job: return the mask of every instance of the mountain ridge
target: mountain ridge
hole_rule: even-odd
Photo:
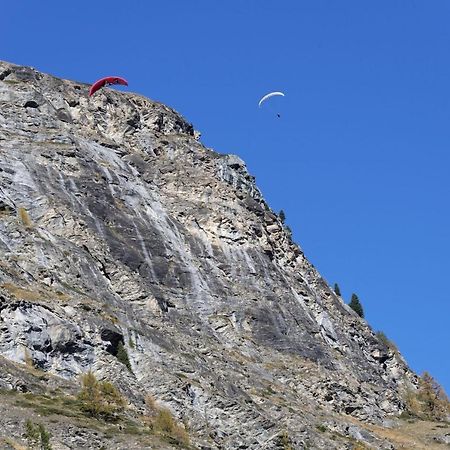
[[[289,231],[267,204],[242,160],[234,155],[221,155],[202,145],[194,127],[173,109],[139,95],[105,89],[88,98],[89,85],[60,79],[29,68],[0,62],[0,206],[2,221],[0,232],[2,261],[0,268],[0,356],[24,368],[31,359],[33,368],[76,384],[80,374],[92,370],[99,379],[112,381],[128,401],[131,412],[146,411],[145,396],[153,396],[190,430],[192,444],[201,448],[279,448],[285,434],[292,448],[353,448],[355,440],[390,449],[390,442],[349,423],[345,415],[366,423],[383,424],[406,409],[405,392],[417,387],[418,380],[399,353],[380,340],[365,322],[334,293],[292,239]],[[2,388],[14,389],[6,371],[0,379]],[[126,351],[130,371],[117,357],[120,348]],[[337,437],[317,429],[325,422]],[[61,448],[101,448],[100,441],[96,447],[69,447],[59,437]]]

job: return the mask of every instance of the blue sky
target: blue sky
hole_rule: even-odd
[[[446,0],[380,0],[372,3],[359,0],[229,0],[222,2],[207,0],[138,1],[76,2],[24,0],[2,4],[0,59],[31,66],[60,77],[89,82],[110,74],[127,77],[130,90],[163,102],[178,110],[202,132],[203,143],[222,153],[235,153],[244,159],[273,210],[284,210],[295,238],[330,285],[337,281],[347,302],[353,291],[360,297],[369,323],[376,330],[383,330],[398,346],[412,368],[420,373],[428,369],[450,393],[450,296],[447,284],[450,280],[450,174],[450,3]],[[282,90],[287,94],[257,109],[258,98],[272,90]]]

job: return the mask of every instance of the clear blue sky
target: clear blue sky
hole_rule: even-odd
[[[60,77],[91,82],[104,75],[123,75],[130,83],[129,89],[165,103],[177,109],[203,133],[203,142],[217,151],[241,155],[273,209],[284,210],[297,242],[330,284],[338,282],[347,302],[352,292],[359,294],[369,323],[376,330],[383,330],[399,347],[414,371],[429,370],[450,393],[450,261],[450,2],[446,0],[340,0],[226,0],[118,1],[96,2],[81,0],[74,2],[21,0],[2,3],[0,59],[31,66]],[[270,90],[282,90],[287,94],[258,110],[257,100]]]

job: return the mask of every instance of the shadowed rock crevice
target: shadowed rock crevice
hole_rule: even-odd
[[[36,101],[32,100],[27,101],[24,105],[24,108],[38,108],[39,106],[39,105]]]

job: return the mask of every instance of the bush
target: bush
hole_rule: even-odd
[[[156,416],[153,420],[152,425],[154,431],[161,434],[166,437],[174,440],[178,443],[182,445],[189,445],[189,436],[185,428],[178,424],[175,420],[171,412],[168,409],[162,408],[157,412]]]
[[[32,368],[30,369],[35,368],[34,361],[32,356],[28,348],[25,348],[24,353],[24,361],[27,367]]]
[[[353,293],[350,301],[349,306],[362,318],[364,318],[364,313],[362,305],[357,295]]]
[[[48,450],[52,450],[50,443],[51,434],[48,432],[42,424],[34,424],[31,420],[27,420],[25,427],[25,436],[27,440],[28,446],[31,449]]]
[[[430,418],[438,420],[446,419],[450,413],[450,405],[449,400],[444,390],[439,384],[428,372],[424,372],[421,378],[419,390],[419,399],[422,403],[426,413]]]
[[[153,412],[157,410],[158,409],[155,398],[150,394],[147,394],[144,400],[147,407]]]
[[[290,439],[288,434],[286,430],[285,430],[281,433],[280,438],[280,442],[282,450],[292,450],[292,446],[290,444]]]
[[[116,356],[119,361],[127,367],[130,372],[132,372],[131,364],[125,347],[123,343],[123,342],[120,341],[117,348],[117,352]]]
[[[417,391],[408,391],[406,398],[408,413],[422,419],[442,421],[448,420],[450,413],[450,402],[444,390],[439,384],[428,372],[424,372],[419,381],[419,387]]]
[[[91,371],[90,371],[82,376],[82,389],[78,395],[78,399],[81,403],[81,410],[92,417],[101,418],[105,420],[111,420],[116,419],[119,413],[123,411],[125,405],[125,401],[117,389],[112,383],[105,381],[99,382]]]
[[[386,347],[391,350],[395,352],[399,352],[398,351],[397,347],[394,342],[389,339],[383,331],[377,331],[376,334],[377,339]]]
[[[161,409],[158,413],[154,421],[155,429],[164,433],[171,433],[176,425],[175,421],[170,411],[166,409]]]
[[[18,212],[20,219],[23,225],[27,228],[33,227],[32,226],[32,222],[28,213],[25,208],[21,207],[19,207]]]

